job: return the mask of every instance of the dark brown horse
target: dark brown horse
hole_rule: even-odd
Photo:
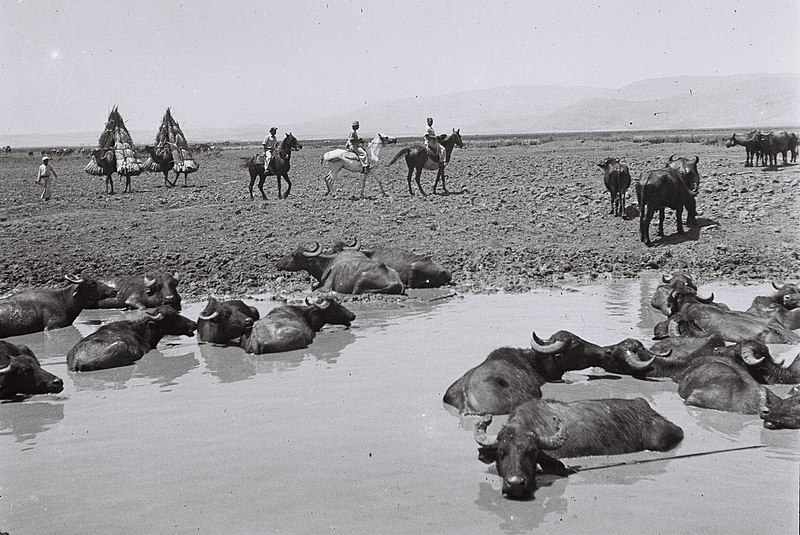
[[[250,175],[250,179],[249,190],[251,199],[253,199],[253,187],[256,177],[259,177],[258,187],[261,193],[263,199],[267,199],[263,187],[266,176],[271,175],[277,177],[279,199],[288,197],[291,189],[291,183],[288,177],[288,172],[290,168],[291,151],[302,149],[302,145],[298,141],[291,133],[287,133],[279,148],[273,155],[269,162],[268,169],[264,170],[264,163],[257,163],[258,154],[243,162],[243,168],[247,169]],[[281,177],[285,180],[287,184],[286,192],[282,196],[281,189]]]
[[[106,180],[106,193],[115,194],[114,189],[112,175],[117,170],[116,157],[114,149],[104,148],[94,148],[91,152],[97,167],[99,168],[99,172],[96,170],[89,171],[89,166],[87,166],[87,172],[101,176],[105,176]],[[130,181],[130,175],[125,175],[126,181],[125,192],[132,191]]]
[[[441,179],[443,193],[447,193],[445,182],[445,165],[449,163],[454,146],[457,145],[463,149],[463,143],[460,134],[460,129],[454,129],[451,134],[439,136],[439,142],[445,149],[446,157],[445,162],[435,162],[428,157],[427,147],[421,144],[405,148],[397,153],[388,165],[392,165],[396,161],[403,155],[408,167],[408,173],[407,180],[410,195],[414,195],[411,184],[411,180],[412,174],[416,171],[415,179],[420,192],[422,196],[426,195],[421,185],[420,180],[421,173],[423,169],[430,170],[437,170],[437,176],[433,188],[434,195],[438,184]]]

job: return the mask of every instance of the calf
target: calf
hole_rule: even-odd
[[[69,275],[64,278],[69,282],[65,287],[52,289],[34,289],[18,293],[0,300],[0,338],[25,334],[70,326],[89,302],[115,295],[116,290],[93,279],[84,279]]]
[[[226,344],[234,339],[238,340],[244,332],[248,332],[260,317],[258,310],[254,307],[247,305],[242,300],[231,300],[220,302],[210,296],[205,308],[200,314],[197,322],[198,328],[197,332],[199,340],[213,343]]]
[[[60,378],[42,369],[38,360],[33,353],[27,346],[14,344],[0,340],[0,399],[12,399],[19,395],[26,395],[50,393],[60,393],[63,389],[63,383]]]
[[[242,334],[239,345],[247,352],[258,354],[281,352],[307,347],[325,324],[336,324],[349,326],[355,318],[354,314],[346,308],[333,296],[327,296],[312,300],[306,299],[306,306],[285,305],[272,310],[263,318],[256,321],[251,330]]]
[[[648,350],[638,341],[629,339],[614,345],[603,347],[586,341],[567,331],[559,331],[546,341],[541,340],[533,332],[530,349],[504,347],[492,351],[482,363],[468,371],[448,388],[443,399],[444,403],[456,408],[463,414],[507,414],[516,406],[531,399],[542,398],[541,386],[547,382],[559,381],[566,371],[598,366],[612,372],[632,375],[641,373],[649,367],[656,355]]]
[[[604,174],[604,183],[611,197],[611,209],[610,213],[616,216],[624,217],[625,211],[625,201],[626,193],[631,183],[631,178],[628,166],[620,162],[619,158],[607,158],[597,164],[602,169]]]
[[[532,400],[513,409],[506,424],[496,436],[487,436],[486,431],[492,417],[483,418],[475,427],[475,438],[479,445],[479,459],[488,464],[495,462],[498,473],[503,479],[502,493],[511,498],[523,499],[531,496],[536,487],[535,478],[537,463],[544,472],[563,476],[571,473],[557,458],[630,453],[643,450],[664,451],[672,449],[683,439],[683,430],[659,414],[642,397],[630,400],[620,399],[583,400],[568,403],[552,400]]]
[[[800,390],[796,386],[790,393],[789,397],[785,399],[781,399],[776,396],[766,399],[766,405],[762,410],[760,414],[761,419],[764,420],[763,426],[768,429],[800,429]]]
[[[178,335],[193,336],[197,327],[196,323],[180,315],[172,306],[162,305],[155,309],[145,310],[143,319],[112,322],[103,326],[93,333],[83,338],[67,353],[67,366],[70,371],[91,371],[131,365],[142,358],[145,354],[155,348],[164,335]]]

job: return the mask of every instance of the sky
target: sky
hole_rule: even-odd
[[[0,135],[101,132],[111,108],[116,104],[130,130],[156,130],[167,106],[184,129],[294,123],[355,110],[367,104],[469,90],[524,85],[576,85],[616,88],[639,80],[673,76],[800,72],[800,5],[799,1],[665,0],[650,2],[620,0],[572,1],[375,0],[371,1],[235,1],[0,0]]]

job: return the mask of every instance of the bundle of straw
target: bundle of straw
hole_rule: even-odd
[[[135,176],[143,171],[142,165],[135,152],[132,138],[116,106],[110,112],[105,128],[98,141],[98,148],[107,149],[103,154],[104,159],[108,157],[108,151],[113,151],[117,173],[122,175]],[[102,167],[93,155],[89,163],[85,168],[85,172],[95,175],[105,175]]]
[[[168,158],[167,153],[170,153],[173,162],[173,169],[179,173],[191,173],[198,170],[199,166],[194,160],[188,144],[182,131],[178,123],[174,119],[171,114],[170,108],[167,108],[156,136],[155,145],[155,152],[161,158]],[[149,168],[160,167],[151,157],[144,163]]]

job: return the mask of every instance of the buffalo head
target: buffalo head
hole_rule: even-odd
[[[239,338],[243,333],[252,329],[255,320],[259,320],[259,313],[255,308],[248,306],[239,300],[226,301],[221,303],[211,296],[205,308],[200,314],[197,321],[198,329],[198,339],[205,341],[219,343],[225,343],[233,339]]]
[[[181,297],[177,290],[177,286],[180,281],[177,273],[171,274],[162,272],[151,276],[151,274],[145,274],[143,279],[144,287],[144,303],[149,307],[156,307],[163,304],[171,306],[179,312],[181,308]]]
[[[763,426],[768,429],[800,429],[800,389],[796,387],[790,392],[791,396],[785,399],[781,399],[774,395],[770,396],[769,391],[766,400],[766,406],[761,411],[760,416],[763,421]]]
[[[63,389],[63,381],[56,376],[42,369],[37,359],[27,346],[13,344],[8,342],[0,341],[0,399],[12,399],[19,394],[24,395],[54,393],[60,393]]]

